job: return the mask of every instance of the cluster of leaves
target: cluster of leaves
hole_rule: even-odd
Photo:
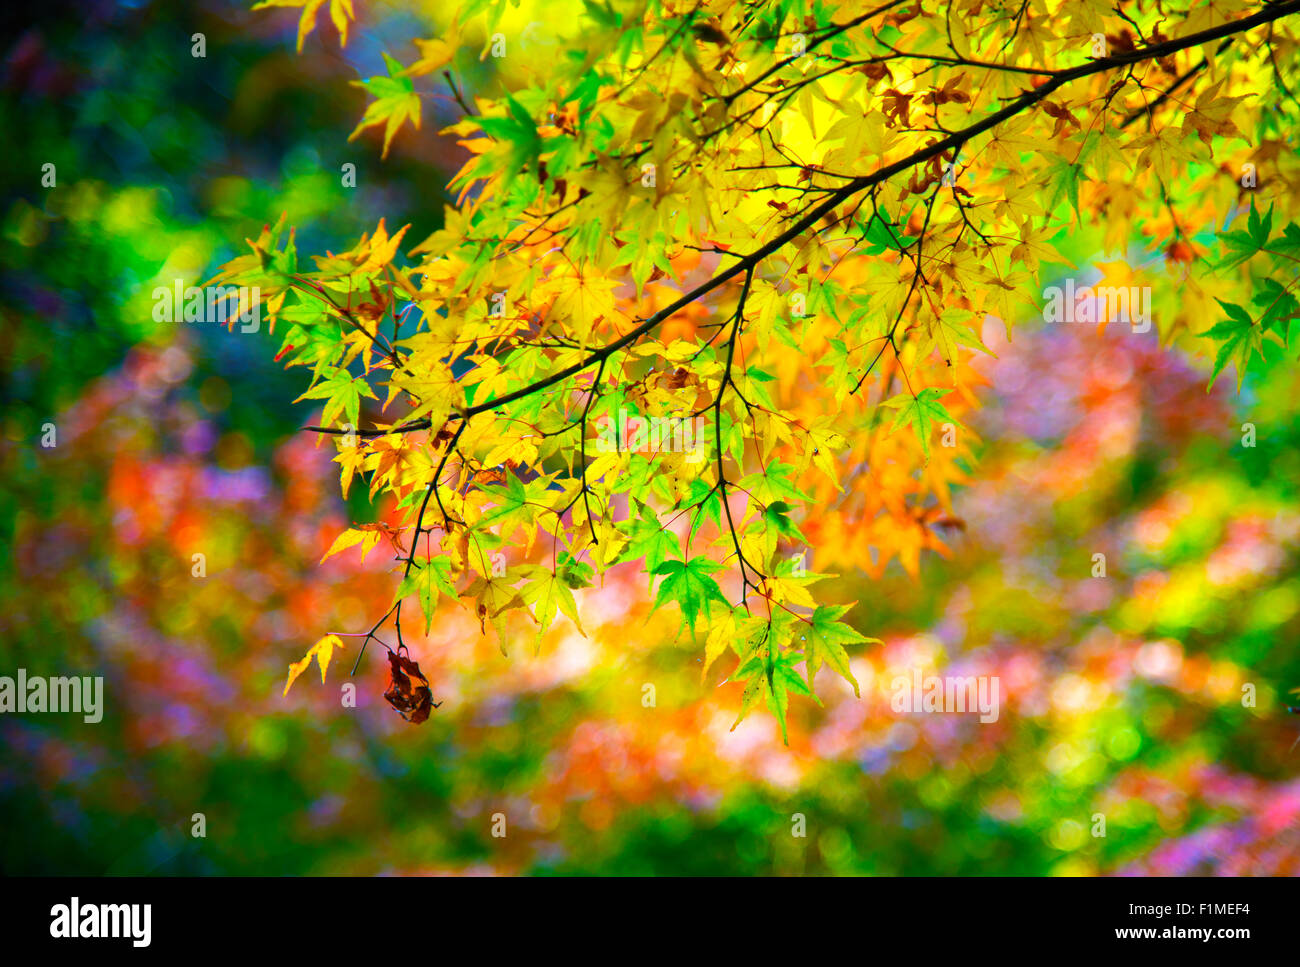
[[[1259,274],[1252,268],[1251,304],[1255,311],[1235,303],[1218,300],[1227,317],[1202,335],[1221,343],[1216,355],[1212,383],[1229,362],[1235,363],[1239,388],[1253,355],[1263,356],[1263,344],[1266,339],[1284,347],[1290,345],[1292,322],[1300,317],[1300,304],[1294,291],[1300,283],[1300,225],[1291,220],[1280,233],[1274,233],[1272,206],[1262,218],[1253,206],[1248,216],[1246,229],[1224,233],[1219,239],[1225,252],[1218,265],[1225,270],[1250,262],[1258,255],[1264,254],[1265,274]]]
[[[790,692],[808,695],[822,663],[851,679],[844,646],[868,640],[844,620],[850,606],[812,593],[828,575],[805,572],[812,527],[840,526],[854,547],[849,562],[878,575],[893,558],[914,574],[923,549],[944,550],[941,528],[957,525],[948,494],[965,476],[974,436],[960,421],[976,401],[971,356],[987,352],[980,334],[989,316],[1011,327],[1041,312],[1035,296],[1052,265],[1070,265],[1071,238],[1100,210],[1112,249],[1143,241],[1170,274],[1179,307],[1159,321],[1162,339],[1196,335],[1205,321],[1196,314],[1218,297],[1230,317],[1208,332],[1243,375],[1251,347],[1294,315],[1293,280],[1262,282],[1202,261],[1196,237],[1245,207],[1248,193],[1289,209],[1297,195],[1282,173],[1276,113],[1296,64],[1291,19],[1300,2],[1149,5],[1040,0],[1015,5],[834,2],[686,0],[589,1],[560,27],[559,56],[516,51],[495,92],[465,97],[450,76],[462,49],[493,47],[507,4],[470,0],[408,63],[386,54],[388,74],[362,82],[373,99],[354,134],[382,127],[385,155],[432,96],[461,106],[452,134],[467,151],[442,228],[398,257],[405,229],[390,234],[383,219],[350,250],[300,267],[291,231],[270,227],[212,281],[259,286],[287,365],[311,368],[307,398],[324,400],[319,434],[335,439],[345,494],[359,475],[402,512],[390,535],[402,572],[393,603],[366,634],[362,649],[392,616],[400,652],[402,606],[414,598],[429,625],[444,600],[465,602],[506,648],[530,622],[539,639],[561,611],[581,630],[574,592],[626,563],[658,583],[655,605],[678,604],[684,631],[705,638],[706,667],[730,649],[747,711],[761,700],[784,725]],[[704,460],[664,433],[622,439],[629,420],[665,428],[703,422]],[[1277,172],[1247,190],[1225,155],[1242,143]],[[1252,214],[1249,249],[1291,261],[1293,236],[1270,242],[1270,218]],[[276,1],[303,9],[299,40],[310,32],[322,2]],[[355,4],[332,2],[330,10],[344,43]],[[1242,333],[1241,303],[1266,307]],[[617,447],[596,446],[608,426],[620,427]],[[353,530],[335,548],[379,539]],[[443,70],[451,97],[425,86]]]

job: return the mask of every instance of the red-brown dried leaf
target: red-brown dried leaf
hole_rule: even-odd
[[[428,682],[421,672],[417,663],[395,652],[389,652],[388,658],[390,665],[390,684],[383,697],[409,722],[419,724],[427,720],[432,710],[442,704],[432,702],[432,693]]]

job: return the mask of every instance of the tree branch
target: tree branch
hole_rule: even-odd
[[[1269,4],[1252,15],[1179,38],[1098,59],[1048,75],[1043,84],[1021,94],[1004,107],[973,124],[931,144],[902,159],[855,178],[830,193],[828,197],[766,243],[636,325],[624,335],[589,354],[586,358],[522,388],[469,407],[448,419],[468,419],[548,389],[601,362],[656,329],[670,317],[737,276],[754,271],[758,265],[852,197],[895,176],[958,147],[1036,105],[1058,89],[1083,78],[1170,55],[1189,48],[1236,35],[1300,11],[1300,0],[1286,0]],[[427,419],[384,431],[353,431],[367,437],[429,428]],[[308,427],[317,432],[340,433],[345,431]]]

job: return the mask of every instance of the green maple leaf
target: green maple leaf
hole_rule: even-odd
[[[912,425],[921,443],[925,459],[929,459],[929,441],[935,422],[940,421],[957,424],[957,422],[938,401],[939,397],[952,390],[927,387],[915,396],[901,394],[883,402],[881,405],[899,409],[889,433],[895,432],[902,423],[908,423]]]
[[[1268,244],[1272,229],[1272,206],[1262,219],[1253,203],[1247,219],[1247,227],[1245,231],[1239,230],[1220,234],[1219,238],[1230,251],[1221,258],[1215,268],[1219,270],[1230,268],[1247,260],[1260,251]]]
[[[451,578],[451,563],[448,558],[438,557],[431,560],[417,556],[414,563],[414,569],[404,579],[399,587],[394,600],[399,601],[411,594],[417,594],[426,622],[425,634],[428,634],[440,591],[455,600],[457,593]]]
[[[844,645],[850,643],[880,643],[880,639],[866,637],[840,619],[851,606],[819,606],[811,618],[811,623],[803,632],[801,639],[805,653],[807,684],[812,689],[816,673],[824,662],[852,684],[856,696],[860,697],[859,685],[850,670],[849,661]]]
[[[790,505],[783,501],[775,501],[764,509],[763,516],[769,530],[779,534],[789,540],[797,538],[807,544],[807,539],[799,529],[797,525],[788,515],[792,509]]]
[[[592,586],[594,570],[589,564],[579,561],[566,551],[561,551],[558,556],[558,575],[569,588],[578,589]]]
[[[764,698],[767,706],[779,722],[784,743],[788,745],[786,713],[791,692],[812,697],[817,704],[821,704],[804,679],[794,667],[804,656],[798,652],[780,652],[773,654],[770,646],[761,649],[738,668],[733,678],[747,681],[740,713],[732,727],[733,731],[745,717],[760,696]]]
[[[1273,209],[1271,205],[1267,213],[1261,218],[1257,209],[1252,200],[1252,206],[1248,218],[1247,230],[1256,248],[1262,248],[1267,245],[1272,228]]]
[[[521,589],[521,596],[526,603],[534,605],[534,612],[540,626],[537,639],[539,647],[541,638],[552,624],[558,610],[570,618],[581,634],[586,637],[585,631],[581,626],[574,596],[562,570],[554,572],[543,566],[533,566],[529,572],[532,576]]]
[[[1239,390],[1250,358],[1252,348],[1262,354],[1262,336],[1260,327],[1254,326],[1250,315],[1242,306],[1216,299],[1229,317],[1199,335],[1221,342],[1216,358],[1207,393],[1229,361],[1235,361],[1238,375],[1237,385]]]
[[[741,479],[737,486],[748,493],[763,506],[779,503],[786,505],[786,509],[793,505],[810,501],[810,496],[798,488],[794,482],[795,468],[787,464],[777,462],[771,464],[764,470],[749,475]]]
[[[1300,316],[1300,305],[1295,296],[1277,279],[1267,277],[1260,280],[1259,288],[1252,299],[1252,304],[1260,306],[1263,314],[1260,319],[1260,327],[1265,331],[1273,331],[1285,340],[1287,336],[1290,320]]]
[[[385,130],[382,157],[386,158],[392,138],[404,122],[410,120],[415,128],[419,130],[421,119],[421,97],[415,90],[411,78],[402,76],[403,66],[385,53],[383,56],[392,77],[375,76],[363,81],[353,81],[353,85],[362,88],[376,100],[367,106],[361,120],[348,138],[353,141],[364,130],[372,126],[385,125]]]
[[[666,601],[676,601],[681,609],[685,621],[690,625],[693,636],[697,618],[702,610],[706,610],[710,601],[716,600],[726,607],[730,607],[719,586],[709,575],[721,569],[721,565],[702,557],[695,557],[689,561],[667,560],[659,564],[652,573],[663,578],[658,590],[653,610],[657,610]]]
[[[646,570],[653,575],[670,554],[677,549],[676,539],[672,533],[664,529],[655,513],[648,505],[642,504],[639,509],[638,517],[631,519],[631,529],[628,534],[629,544],[622,557],[624,561],[644,557]]]
[[[499,503],[485,511],[477,523],[479,527],[493,526],[497,535],[503,540],[509,540],[519,527],[527,530],[531,527],[539,509],[546,506],[549,477],[540,477],[525,484],[509,471],[504,482],[484,488],[484,492],[491,495]]]
[[[305,399],[326,399],[322,415],[322,422],[328,426],[341,413],[346,416],[347,421],[354,426],[358,423],[360,402],[362,396],[373,399],[377,398],[365,380],[357,380],[344,370],[336,370],[325,380],[314,386],[297,398],[294,403]]]
[[[1050,161],[1050,170],[1048,174],[1048,203],[1044,210],[1051,213],[1062,201],[1068,201],[1077,218],[1081,218],[1078,199],[1080,184],[1087,179],[1081,163],[1084,159],[1083,155],[1092,153],[1087,149],[1074,163],[1058,157],[1053,157]]]
[[[696,508],[691,517],[691,527],[689,539],[693,540],[698,529],[706,519],[711,519],[715,525],[721,526],[721,501],[716,488],[698,478],[690,482],[684,506]]]
[[[507,186],[512,182],[515,175],[530,164],[534,169],[543,146],[535,122],[525,109],[513,98],[507,96],[508,117],[482,117],[476,119],[481,129],[491,137],[509,146],[508,159],[503,175]]]

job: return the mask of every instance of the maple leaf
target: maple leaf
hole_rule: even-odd
[[[848,656],[844,648],[845,643],[881,643],[879,639],[866,637],[839,619],[849,610],[851,606],[819,606],[810,619],[810,623],[801,637],[804,649],[808,687],[812,689],[816,673],[824,662],[838,672],[852,684],[855,696],[860,696],[858,684],[850,669]]]
[[[1251,258],[1268,245],[1272,229],[1273,210],[1271,205],[1265,216],[1261,216],[1253,202],[1247,220],[1247,227],[1245,231],[1224,232],[1218,238],[1232,251],[1219,260],[1216,267],[1221,270],[1232,267]]]
[[[414,77],[426,75],[440,69],[452,61],[458,49],[460,24],[458,19],[453,18],[443,38],[427,39],[415,39],[414,42],[420,54],[420,59],[408,67],[402,72],[405,76]]]
[[[322,414],[322,423],[330,425],[341,413],[353,427],[358,423],[361,397],[377,398],[367,383],[352,376],[343,369],[333,373],[324,381],[310,388],[293,401],[298,402],[304,399],[326,399]]]
[[[367,108],[361,120],[347,139],[352,141],[368,128],[384,124],[384,136],[382,158],[386,158],[393,136],[408,119],[416,129],[420,129],[421,117],[421,97],[415,90],[410,77],[404,75],[400,64],[385,52],[384,58],[389,70],[389,77],[375,76],[363,81],[350,82],[361,88],[376,99]]]
[[[245,238],[245,242],[250,250],[249,254],[239,256],[222,266],[218,274],[203,283],[203,287],[234,283],[260,286],[262,299],[270,304],[272,297],[281,305],[290,283],[290,277],[297,269],[297,255],[293,228],[286,233],[287,213],[283,213],[274,226],[265,224],[257,240]]]
[[[441,425],[454,408],[462,402],[464,395],[464,387],[456,377],[455,371],[441,359],[422,357],[417,360],[409,360],[403,371],[393,376],[388,382],[388,394],[384,404],[385,409],[399,393],[406,393],[416,401],[410,412],[405,415],[405,422],[426,419],[433,425]]]
[[[794,667],[804,657],[798,652],[774,652],[770,644],[761,648],[732,675],[738,681],[747,681],[740,712],[731,730],[737,727],[759,697],[763,697],[768,708],[778,720],[784,744],[788,745],[787,714],[790,692],[811,697],[817,704],[821,704],[807,683]]]
[[[1237,372],[1237,386],[1239,390],[1253,349],[1262,355],[1262,329],[1255,325],[1249,313],[1241,306],[1215,299],[1228,315],[1228,319],[1222,321],[1199,335],[1222,342],[1216,355],[1211,379],[1207,389],[1207,393],[1229,361],[1235,361]]]
[[[717,601],[726,607],[730,607],[719,586],[709,575],[721,569],[721,565],[702,557],[694,557],[690,561],[672,560],[663,561],[652,573],[662,578],[654,604],[653,610],[657,610],[665,601],[676,601],[682,611],[684,623],[688,623],[694,635],[696,620],[702,610],[707,610],[710,601]]]
[[[342,495],[345,500],[349,492],[351,482],[356,471],[363,470],[367,455],[366,449],[359,445],[340,442],[339,451],[334,459],[342,468],[340,479]]]
[[[759,639],[766,634],[766,622],[761,618],[749,615],[743,608],[732,608],[719,620],[713,621],[706,639],[706,648],[701,676],[702,681],[706,679],[711,666],[729,647],[740,655],[748,655]]]
[[[477,602],[476,610],[482,632],[486,635],[486,622],[491,619],[497,631],[499,648],[506,655],[507,631],[503,616],[505,612],[515,609],[523,609],[532,617],[531,613],[527,612],[525,602],[519,591],[502,578],[487,576],[480,576],[467,588],[461,593],[461,597],[471,598]]]
[[[330,634],[323,637],[308,650],[302,659],[289,665],[287,680],[282,693],[282,697],[287,696],[289,689],[299,676],[307,669],[314,657],[320,669],[322,684],[325,682],[326,672],[329,665],[335,648],[343,649],[346,644],[336,635]]]
[[[452,563],[448,557],[428,558],[418,555],[412,562],[413,570],[403,579],[395,595],[394,602],[399,601],[413,593],[417,595],[426,620],[425,633],[429,632],[440,592],[455,601],[457,594],[451,574]]]
[[[579,618],[574,595],[562,571],[553,572],[544,566],[532,566],[524,572],[531,575],[520,591],[524,601],[534,606],[534,615],[539,624],[538,644],[556,616],[557,609],[572,620],[580,634],[586,637]]]
[[[1196,155],[1187,149],[1188,133],[1183,126],[1177,127],[1168,126],[1134,140],[1134,146],[1142,149],[1134,166],[1139,171],[1151,166],[1153,157],[1157,167],[1163,171],[1173,171],[1177,170],[1173,162],[1177,160],[1188,161],[1196,161]]]
[[[1013,168],[1019,166],[1021,154],[1027,152],[1038,152],[1047,147],[1044,140],[1031,133],[1032,117],[1024,116],[996,128],[985,149],[991,159],[1002,165]]]
[[[305,39],[314,30],[319,10],[327,0],[263,0],[253,6],[253,10],[281,7],[286,8],[302,8],[297,35],[297,51],[301,53]],[[347,46],[348,22],[356,19],[352,0],[329,0],[329,11],[331,20],[340,36],[340,46]]]
[[[413,724],[420,724],[428,719],[432,709],[442,704],[432,702],[432,692],[428,681],[421,672],[418,663],[397,652],[389,651],[388,656],[390,667],[390,683],[384,694],[384,698],[407,721]]]
[[[630,517],[630,528],[627,532],[628,544],[624,557],[634,559],[644,558],[647,572],[653,575],[657,573],[660,566],[677,547],[677,543],[672,533],[664,528],[649,504],[641,503],[636,517]]]
[[[362,562],[382,537],[388,537],[396,550],[398,546],[399,532],[383,522],[361,524],[354,528],[350,528],[338,536],[321,560],[323,561],[336,554],[359,543],[362,545]]]
[[[902,127],[909,126],[909,105],[912,95],[903,93],[891,88],[884,93],[883,101],[885,118],[892,118],[892,123]]]
[[[406,438],[396,433],[373,439],[369,462],[372,473],[372,497],[380,487],[385,485],[394,490],[398,490],[415,481],[423,483],[418,449],[410,445]],[[427,456],[424,461],[427,466]]]
[[[1030,219],[1024,219],[1019,228],[1018,241],[1011,254],[1012,262],[1022,262],[1031,273],[1037,273],[1040,259],[1051,261],[1060,261],[1057,252],[1043,241],[1049,237],[1046,226],[1036,232]]]
[[[363,234],[357,246],[343,256],[356,264],[356,273],[364,276],[376,273],[390,264],[396,255],[399,244],[410,226],[405,225],[390,237],[386,231],[386,219],[381,217],[372,236]]]
[[[621,284],[616,280],[570,271],[553,276],[554,288],[554,299],[552,313],[563,319],[579,333],[581,345],[585,345],[597,321],[603,318],[612,318],[617,312],[612,292]]]
[[[1194,129],[1203,143],[1208,147],[1212,147],[1212,140],[1214,136],[1242,138],[1240,132],[1230,118],[1237,105],[1246,100],[1248,96],[1230,97],[1220,97],[1219,92],[1226,81],[1225,77],[1209,87],[1198,96],[1194,109],[1185,115],[1184,126]]]
[[[947,366],[953,366],[959,359],[958,345],[980,351],[989,355],[993,355],[969,324],[973,318],[970,310],[959,308],[945,308],[937,316],[931,315],[927,317],[927,328]]]
[[[834,484],[837,491],[842,490],[839,480],[837,458],[848,446],[848,442],[843,435],[832,428],[834,418],[830,416],[821,418],[807,429],[807,437],[798,469],[801,475],[810,465],[815,467],[820,471]]]
[[[542,148],[542,142],[535,122],[529,113],[512,97],[506,97],[507,112],[505,116],[482,116],[474,119],[478,126],[503,149],[493,156],[504,165],[503,180],[507,185],[512,183],[517,173],[528,167],[534,169]]]
[[[929,442],[934,423],[938,421],[958,423],[938,401],[939,397],[951,391],[928,386],[915,396],[900,394],[885,401],[880,405],[898,409],[890,430],[891,434],[903,423],[911,424],[920,441],[925,458],[929,459]]]

